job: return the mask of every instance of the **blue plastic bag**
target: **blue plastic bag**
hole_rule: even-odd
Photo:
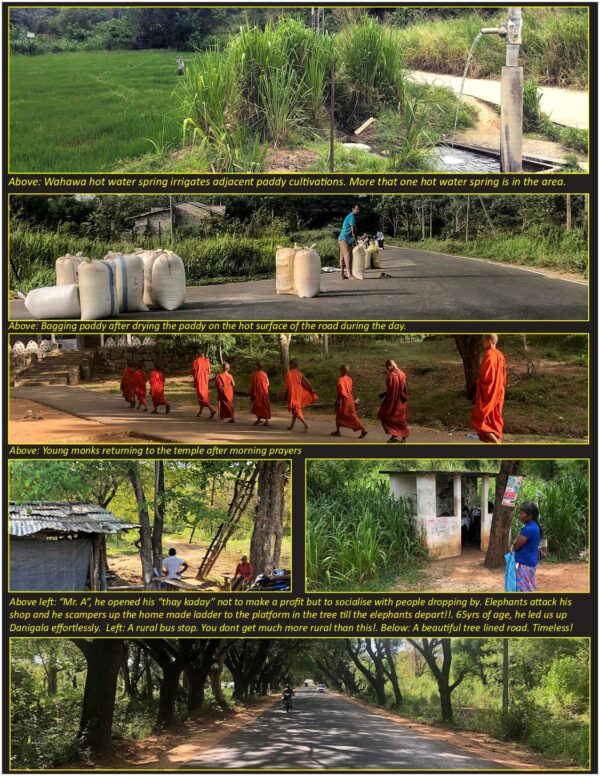
[[[505,555],[506,568],[505,571],[505,592],[516,592],[517,588],[516,583],[516,564],[514,552],[510,552]]]

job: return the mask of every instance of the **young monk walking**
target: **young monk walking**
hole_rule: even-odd
[[[271,416],[271,412],[269,392],[269,379],[267,374],[264,370],[262,362],[258,361],[256,364],[256,370],[251,376],[250,387],[251,409],[251,413],[255,415],[257,419],[253,425],[261,425],[268,426]]]
[[[235,423],[234,394],[235,383],[230,371],[230,366],[226,361],[222,365],[222,372],[215,377],[215,384],[217,391],[217,413],[220,420],[228,419],[230,423]]]
[[[288,410],[292,413],[292,420],[288,430],[293,430],[297,419],[304,425],[304,432],[308,431],[309,425],[304,418],[302,410],[311,404],[319,398],[308,381],[298,369],[298,361],[294,359],[289,362],[289,370],[286,375],[285,380],[285,385],[287,405]]]
[[[342,365],[339,370],[339,377],[337,383],[337,396],[335,404],[336,414],[336,429],[330,436],[341,437],[341,428],[349,428],[355,431],[360,431],[360,439],[364,438],[368,432],[359,419],[356,409],[356,404],[353,395],[353,382],[349,373],[350,371],[348,365]]]
[[[401,371],[393,360],[389,360],[384,364],[387,372],[386,391],[380,396],[383,400],[377,413],[386,434],[390,434],[389,443],[404,443],[409,435],[407,422],[408,414],[408,397],[405,374]]]
[[[210,414],[209,419],[213,418],[215,414],[215,410],[211,407],[209,396],[209,384],[211,368],[210,361],[205,355],[204,350],[199,350],[194,361],[193,361],[191,370],[199,408],[197,417],[202,415],[204,407],[208,408]]]
[[[154,368],[149,376],[149,381],[150,393],[153,405],[152,414],[157,414],[158,406],[165,406],[165,414],[170,414],[170,403],[167,402],[165,396],[165,376],[160,366],[155,364]]]
[[[142,368],[142,364],[137,364],[133,377],[133,381],[135,396],[138,402],[138,411],[143,408],[143,412],[147,412],[146,391],[146,375]]]
[[[133,377],[136,371],[134,367],[128,364],[123,371],[120,387],[123,397],[129,404],[129,408],[134,408],[136,403],[135,398],[135,393]]]
[[[480,366],[476,389],[475,404],[471,418],[471,426],[476,430],[480,440],[484,442],[496,444],[501,443],[503,430],[503,408],[506,386],[506,363],[502,352],[497,348],[498,338],[496,334],[483,335],[484,354]]]

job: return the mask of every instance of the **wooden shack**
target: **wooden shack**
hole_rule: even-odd
[[[173,207],[157,208],[139,214],[129,219],[132,223],[132,232],[134,236],[156,236],[169,235],[172,229],[197,226],[204,220],[215,217],[223,217],[225,213],[225,206],[217,206],[196,202],[180,202],[173,204]]]
[[[136,524],[125,523],[102,507],[94,504],[75,502],[35,502],[18,504],[11,502],[9,521],[10,590],[15,591],[56,591],[107,590],[106,535],[139,528]]]
[[[385,470],[380,473],[389,476],[392,495],[396,500],[403,500],[410,505],[418,530],[424,538],[431,558],[447,558],[461,555],[463,540],[463,512],[465,507],[472,515],[476,507],[480,512],[480,521],[477,527],[479,548],[484,552],[488,548],[492,516],[492,512],[489,508],[489,490],[490,480],[498,475],[491,473],[464,471],[403,471]]]

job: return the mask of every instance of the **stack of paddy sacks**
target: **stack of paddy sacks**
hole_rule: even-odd
[[[276,294],[294,294],[301,298],[310,298],[320,294],[321,260],[313,245],[309,248],[300,248],[296,246],[292,248],[279,247],[275,257],[276,279]]]
[[[101,261],[92,261],[80,254],[60,256],[56,263],[56,286],[31,290],[24,300],[28,311],[36,318],[80,318],[84,320],[92,320],[114,317],[120,313],[147,312],[151,304],[169,311],[177,309],[184,303],[186,286],[185,269],[182,259],[171,251],[140,250],[133,254],[126,255],[110,251]]]

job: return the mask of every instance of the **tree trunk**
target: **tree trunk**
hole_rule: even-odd
[[[292,335],[290,334],[279,334],[278,339],[280,359],[280,370],[281,376],[283,379],[289,370],[289,353],[290,343]]]
[[[122,663],[125,642],[121,639],[72,639],[86,657],[87,670],[78,737],[83,747],[88,748],[95,754],[104,752],[110,748],[118,676]]]
[[[442,720],[449,723],[453,722],[453,713],[451,697],[451,691],[447,677],[442,674],[437,681],[440,700],[441,712]]]
[[[571,232],[572,228],[572,208],[571,195],[567,193],[566,198],[566,230]]]
[[[259,468],[257,493],[258,501],[250,549],[250,561],[256,574],[271,572],[279,563],[279,553],[276,554],[277,545],[276,538],[283,530],[285,503],[284,496],[287,461],[263,461],[258,464]]]
[[[464,372],[467,398],[472,401],[475,398],[477,381],[479,370],[481,355],[483,350],[482,337],[479,335],[455,335],[454,338],[457,349],[462,359]]]
[[[141,547],[140,552],[142,568],[142,575],[144,587],[151,588],[154,586],[154,573],[152,539],[152,532],[145,495],[142,484],[139,463],[138,461],[131,461],[128,470],[128,474],[137,503],[138,513],[140,524],[140,539]]]
[[[155,462],[154,513],[154,520],[152,530],[152,545],[153,567],[160,571],[162,564],[163,557],[162,540],[164,521],[165,490],[164,471],[164,460],[158,460]]]
[[[160,686],[159,698],[157,716],[157,725],[164,727],[169,727],[173,725],[175,720],[175,710],[178,691],[182,670],[182,666],[178,663],[162,666],[162,678]]]
[[[384,639],[383,644],[388,668],[387,672],[394,694],[394,707],[397,708],[402,705],[403,699],[400,687],[395,663],[390,641],[389,639]]]
[[[213,695],[217,703],[222,709],[227,710],[229,707],[222,688],[222,676],[224,665],[224,654],[218,657],[216,661],[210,668],[209,676]]]
[[[517,475],[521,472],[522,460],[503,460],[501,464],[500,472],[496,480],[496,490],[493,515],[491,524],[489,545],[486,554],[484,565],[488,568],[493,569],[502,568],[504,564],[504,555],[508,552],[510,541],[510,530],[514,508],[502,506],[502,501],[509,475]]]
[[[205,694],[205,689],[210,669],[211,661],[207,660],[205,665],[200,667],[184,666],[184,672],[187,679],[188,687],[187,707],[188,713],[195,713],[201,710],[204,706]]]
[[[58,668],[55,664],[48,667],[47,674],[47,693],[50,697],[56,695],[58,687]]]

